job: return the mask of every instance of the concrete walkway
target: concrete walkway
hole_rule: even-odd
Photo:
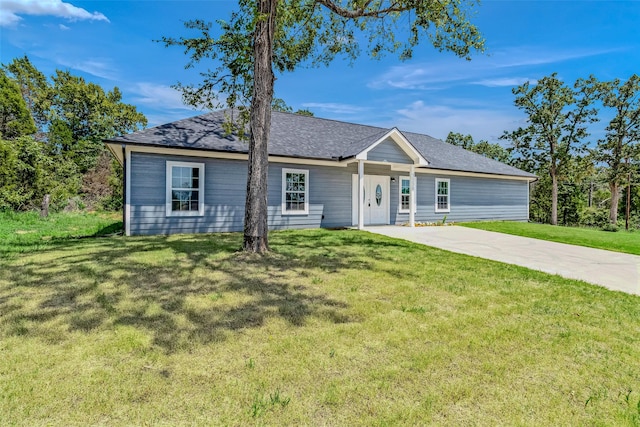
[[[377,226],[364,228],[366,231],[406,240],[459,253],[521,266],[573,279],[581,280],[613,290],[640,295],[640,256],[565,244],[474,229],[460,226],[428,227]]]

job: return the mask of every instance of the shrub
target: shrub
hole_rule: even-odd
[[[602,227],[609,223],[609,219],[608,217],[609,213],[607,208],[587,207],[582,209],[579,216],[579,225],[583,226],[592,227]]]
[[[61,155],[50,155],[45,143],[36,140],[30,137],[23,137],[13,140],[0,140],[0,210],[16,210],[22,211],[34,209],[39,209],[45,194],[51,194],[50,208],[55,211],[64,208],[67,204],[68,199],[77,193],[79,186],[79,178],[75,164],[65,160]]]
[[[608,223],[601,227],[601,229],[602,231],[615,232],[619,231],[619,229],[618,225]]]

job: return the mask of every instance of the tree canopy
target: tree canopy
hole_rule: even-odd
[[[595,95],[595,78],[577,81],[573,88],[566,85],[554,74],[541,79],[534,85],[527,82],[513,89],[515,105],[526,113],[529,125],[504,134],[503,138],[512,141],[514,152],[521,154],[527,161],[532,162],[535,169],[548,173],[552,183],[551,208],[551,224],[557,225],[558,178],[566,171],[572,155],[586,151],[587,124],[597,120],[597,110],[592,106]]]
[[[603,82],[598,85],[598,95],[604,107],[614,110],[614,115],[606,127],[605,138],[599,140],[595,155],[595,159],[607,165],[606,176],[610,188],[611,196],[609,219],[612,224],[617,224],[617,218],[620,188],[626,181],[630,184],[632,175],[635,175],[635,170],[640,159],[640,77],[634,74],[626,82],[622,82],[618,79],[608,82]]]
[[[147,121],[143,114],[137,111],[134,106],[122,103],[122,94],[117,87],[110,91],[106,92],[97,84],[85,81],[82,77],[74,76],[68,71],[57,70],[52,79],[50,106],[46,113],[47,120],[52,124],[48,135],[57,142],[56,147],[69,158],[73,159],[82,173],[86,172],[95,165],[99,155],[104,149],[102,139],[137,130],[146,125]]]
[[[0,137],[9,139],[13,139],[23,135],[33,135],[36,131],[35,124],[26,103],[21,94],[19,85],[8,77],[3,70],[0,70]]]
[[[47,122],[46,112],[50,104],[50,86],[45,75],[36,68],[26,56],[20,58],[16,58],[10,63],[2,66],[10,74],[13,81],[19,85],[20,92],[35,123],[40,137],[42,137],[42,133]]]
[[[82,205],[113,204],[108,198],[119,193],[118,187],[110,177],[119,174],[118,166],[110,161],[110,157],[102,143],[102,139],[137,130],[146,125],[146,119],[134,106],[122,103],[122,94],[118,88],[105,92],[100,86],[73,75],[69,71],[57,70],[49,80],[24,56],[4,65],[0,71],[0,178],[0,209],[30,209],[39,206],[45,194],[50,194],[53,208],[58,209],[73,203]]]

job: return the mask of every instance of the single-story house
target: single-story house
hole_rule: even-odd
[[[529,185],[536,177],[529,173],[471,152],[426,135],[281,112],[273,112],[269,144],[268,199],[268,221],[270,229],[359,226],[383,224],[410,225],[419,222],[488,220],[528,221]],[[103,141],[125,168],[125,233],[129,235],[241,231],[243,227],[247,169],[248,145],[246,141],[225,132],[223,125],[228,114],[224,111],[216,111]]]

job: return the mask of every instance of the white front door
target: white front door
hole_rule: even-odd
[[[390,179],[388,176],[364,175],[364,225],[374,225],[389,224],[390,203],[389,190],[389,183]],[[358,175],[353,175],[352,206],[353,213],[352,218],[353,225],[357,225],[358,219]]]

